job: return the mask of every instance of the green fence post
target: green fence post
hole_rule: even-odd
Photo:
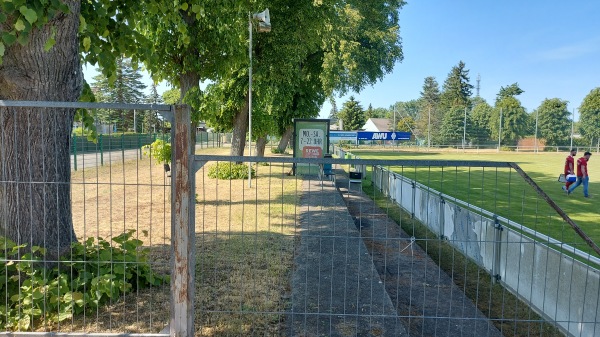
[[[125,132],[121,133],[121,142],[122,158],[123,162],[125,159],[124,149],[125,147],[124,143],[125,141],[125,137],[124,133]]]
[[[137,147],[139,152],[140,160],[144,159],[142,157],[141,141],[140,138],[140,135],[141,134],[137,133]]]
[[[101,133],[99,136],[99,140],[100,156],[101,165],[102,167],[104,163],[103,162],[103,136]]]
[[[73,150],[74,166],[74,170],[77,171],[77,155],[76,136],[72,136]]]

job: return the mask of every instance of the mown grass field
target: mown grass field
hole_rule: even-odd
[[[257,174],[250,189],[247,180],[216,180],[208,176],[209,166],[216,164],[211,162],[196,173],[196,276],[195,295],[196,333],[204,336],[277,335],[283,321],[283,312],[288,304],[289,280],[293,262],[296,215],[301,188],[297,177],[287,175],[292,166],[275,163],[256,166]],[[104,166],[84,168],[72,173],[72,199],[74,228],[80,242],[90,237],[102,237],[108,240],[130,229],[136,229],[136,236],[149,250],[149,257],[152,268],[159,273],[170,274],[171,216],[171,195],[170,178],[166,176],[162,166],[146,157],[142,159],[111,163]],[[62,331],[157,333],[167,325],[170,315],[170,290],[167,284],[126,295],[101,308],[52,328]],[[228,155],[229,149],[200,149],[197,154]],[[49,329],[44,325],[40,325],[37,330]]]
[[[389,168],[392,170],[415,180],[429,187],[504,217],[587,252],[593,252],[567,223],[535,191],[515,170],[508,169],[472,167],[451,165],[444,167],[408,166]],[[524,153],[510,152],[488,153],[456,152],[403,152],[359,149],[351,152],[364,159],[425,160],[476,161],[516,162],[556,204],[595,242],[600,242],[600,211],[597,201],[599,184],[595,174],[600,168],[596,168],[593,154],[588,167],[591,176],[589,188],[592,198],[583,198],[582,185],[569,196],[561,189],[562,183],[557,182],[558,175],[562,172],[566,153]]]

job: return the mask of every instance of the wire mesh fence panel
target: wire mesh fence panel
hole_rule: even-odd
[[[471,162],[463,152],[452,160],[442,160],[433,153],[386,151],[348,153],[336,147],[334,159],[290,158],[282,154],[264,158],[230,157],[222,146],[185,148],[190,134],[164,131],[142,151],[134,147],[131,157],[106,152],[72,151],[71,125],[75,106],[37,103],[27,106],[8,106],[0,100],[0,295],[0,322],[3,330],[16,333],[127,334],[155,335],[186,330],[200,336],[441,336],[596,336],[600,291],[599,252],[595,227],[599,219],[593,203],[579,195],[565,196],[550,166],[561,168],[565,156],[549,154],[521,158],[522,166],[480,153]],[[173,124],[177,130],[189,127],[189,112],[177,109]],[[307,175],[292,175],[299,164],[311,166]],[[174,167],[168,167],[171,140],[175,138]],[[115,123],[125,136],[128,117]],[[130,110],[130,106],[104,106],[95,108]],[[185,281],[195,280],[193,288],[185,293]],[[137,110],[153,110],[148,106],[138,106]],[[253,175],[247,177],[249,159]],[[189,191],[177,191],[179,184]],[[77,157],[77,171],[72,165]]]
[[[197,173],[197,244],[196,329],[199,336],[267,335],[288,336],[350,336],[361,335],[384,336],[563,336],[594,336],[597,322],[598,278],[596,254],[523,178],[509,163],[476,161],[388,160],[374,159],[391,154],[377,153],[363,160],[321,159],[302,161],[320,168],[325,163],[334,165],[334,175],[290,176],[297,159],[276,157],[261,158],[262,164],[253,164],[255,174],[249,187],[246,177],[234,176],[248,171],[244,157],[196,156],[205,164]],[[361,171],[363,180],[348,180],[349,166]]]
[[[131,133],[135,143],[128,149],[100,148],[99,135],[90,133],[85,150],[78,153],[71,130],[75,109],[67,104],[58,107],[54,102],[37,102],[28,106],[11,106],[4,101],[0,110],[0,222],[0,257],[2,264],[0,272],[0,322],[2,331],[61,333],[158,333],[168,324],[170,296],[169,286],[171,231],[170,178],[151,153],[143,154],[137,142],[138,135]],[[164,129],[155,136],[168,138],[168,131]],[[90,109],[86,113],[93,118],[98,110]],[[124,136],[127,129],[117,129]],[[132,156],[122,155],[127,151],[133,152]],[[96,119],[91,125],[101,124]],[[148,109],[148,113],[158,114]]]

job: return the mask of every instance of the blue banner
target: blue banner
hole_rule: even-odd
[[[358,132],[346,131],[330,131],[330,139],[334,141],[345,140],[347,140],[356,141],[357,133]]]
[[[384,140],[388,141],[393,140],[391,141],[398,140],[410,140],[411,132],[376,132],[359,131],[357,134],[357,140]]]

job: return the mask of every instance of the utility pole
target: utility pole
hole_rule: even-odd
[[[575,117],[574,112],[575,114],[575,109],[573,109],[572,115],[572,119],[571,136],[570,148],[569,150],[573,149],[573,142],[574,126],[574,121]]]
[[[499,132],[498,148],[498,152],[500,151],[501,143],[502,124],[502,107],[500,110],[500,115]]]
[[[464,118],[463,136],[463,141],[462,146],[463,150],[465,149],[466,137],[466,129],[467,111],[467,107],[465,107]]]
[[[536,110],[535,131],[534,140],[534,145],[535,151],[537,154],[538,150],[538,142],[537,138],[538,126],[538,118],[539,112],[540,111]]]
[[[430,136],[431,120],[431,107],[429,107],[428,114],[428,150],[430,147]]]

